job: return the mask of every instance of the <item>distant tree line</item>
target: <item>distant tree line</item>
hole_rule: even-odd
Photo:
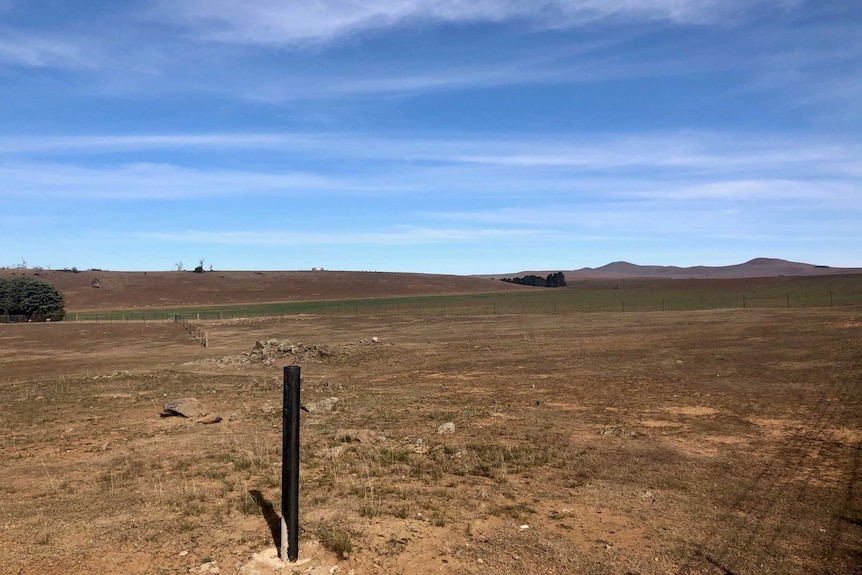
[[[64,298],[51,284],[42,281],[21,277],[7,280],[0,278],[0,316],[23,316],[25,321],[59,321],[65,317]]]
[[[551,274],[544,278],[540,276],[532,275],[527,275],[522,277],[508,278],[502,278],[502,281],[522,285],[553,288],[566,286],[565,276],[562,271],[557,273]]]

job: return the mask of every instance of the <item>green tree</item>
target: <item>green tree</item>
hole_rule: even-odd
[[[522,285],[542,287],[562,287],[567,285],[565,279],[563,272],[558,272],[554,274],[550,274],[545,278],[531,274],[522,277],[508,278],[502,278],[501,281]]]
[[[563,287],[567,285],[565,279],[563,272],[558,272],[553,274],[549,274],[546,279],[546,286],[553,288],[559,287]]]
[[[0,280],[0,315],[23,315],[26,320],[41,321],[49,320],[56,321],[61,320],[65,317],[64,298],[52,285],[42,281],[25,278],[16,278],[9,280]]]

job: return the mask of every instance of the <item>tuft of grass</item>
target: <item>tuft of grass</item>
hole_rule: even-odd
[[[407,464],[409,461],[410,452],[408,450],[401,448],[394,448],[383,447],[380,451],[380,458],[381,464],[387,466],[395,464]]]
[[[250,495],[247,490],[244,490],[239,493],[239,498],[238,507],[241,513],[248,515],[253,515],[258,514],[260,510],[257,502]]]
[[[432,524],[437,527],[444,527],[447,523],[447,517],[443,511],[437,510],[432,514],[431,519]]]
[[[329,526],[326,526],[321,528],[318,534],[322,545],[327,549],[333,552],[340,558],[345,560],[349,558],[349,554],[354,550],[353,542],[351,534],[346,530]]]
[[[528,516],[536,513],[537,511],[524,502],[514,504],[497,506],[492,510],[492,514],[499,516],[503,516],[504,515],[509,516],[517,520],[523,520]]]
[[[50,541],[50,534],[51,532],[47,529],[43,529],[34,536],[34,543],[38,545],[47,545]]]
[[[359,514],[363,517],[370,518],[377,517],[380,513],[379,506],[373,501],[365,500],[359,509]]]

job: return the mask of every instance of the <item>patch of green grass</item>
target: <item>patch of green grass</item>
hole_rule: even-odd
[[[139,309],[119,309],[95,314],[80,313],[67,315],[67,320],[106,320],[123,321],[172,319],[176,314],[203,320],[285,316],[303,314],[340,316],[369,315],[436,315],[565,314],[596,311],[660,311],[739,308],[822,307],[862,304],[862,275],[837,275],[832,276],[760,278],[717,283],[707,279],[694,283],[663,278],[570,281],[568,287],[552,289],[542,288],[515,292],[446,296],[427,296],[215,306],[196,306],[168,308],[143,312]]]

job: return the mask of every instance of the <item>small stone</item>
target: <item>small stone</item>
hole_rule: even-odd
[[[325,399],[305,405],[306,410],[309,412],[324,411],[332,411],[339,400],[337,397],[330,397]]]
[[[197,423],[206,424],[213,424],[218,423],[222,421],[222,417],[220,415],[212,413],[214,414],[209,414],[198,420]]]
[[[163,412],[161,414],[162,417],[176,416],[183,417],[197,417],[207,412],[199,400],[193,397],[187,397],[168,402],[165,404]]]
[[[454,433],[455,429],[455,424],[452,422],[446,422],[438,427],[437,432],[439,434],[449,434]]]

